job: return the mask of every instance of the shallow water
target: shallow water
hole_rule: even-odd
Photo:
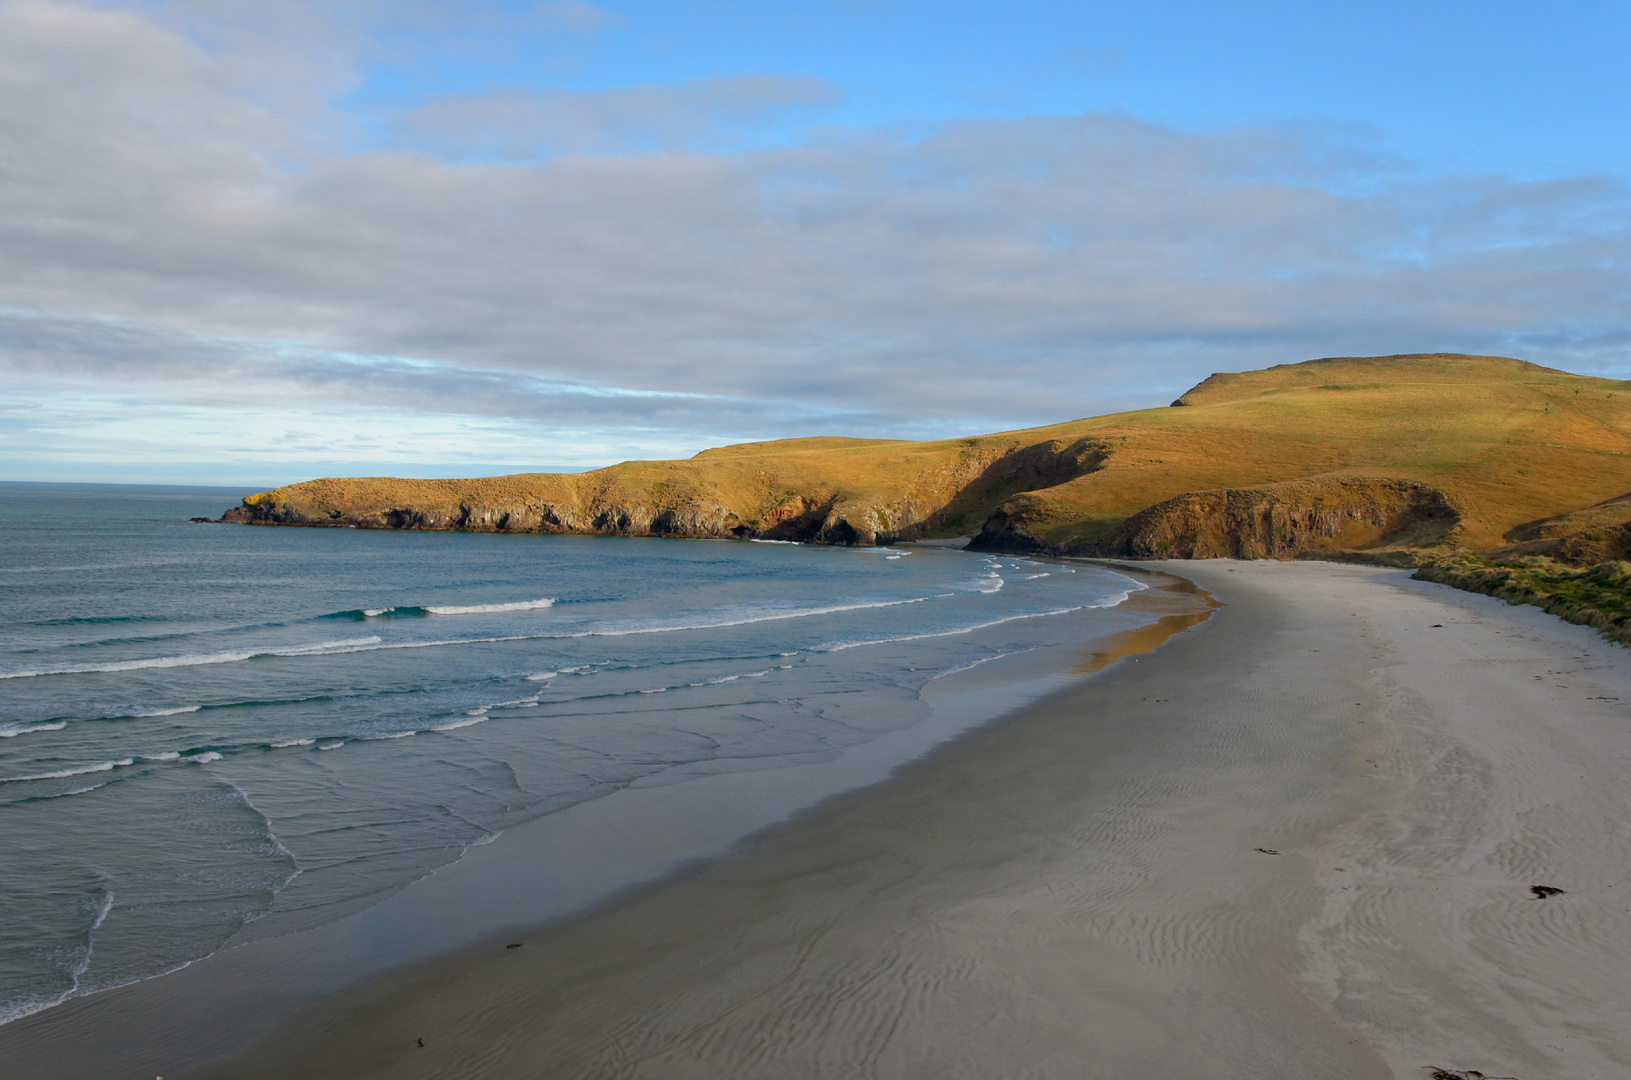
[[[155,976],[240,940],[325,923],[373,902],[514,825],[630,786],[679,782],[713,773],[816,763],[924,718],[919,692],[931,678],[997,657],[1083,638],[1083,619],[1121,628],[1107,609],[1137,585],[1110,572],[928,548],[842,549],[754,543],[198,526],[188,517],[218,514],[243,491],[0,484],[0,910],[0,1017],[13,1018],[81,993]]]

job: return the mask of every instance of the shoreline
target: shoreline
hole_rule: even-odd
[[[1074,668],[1084,646],[1074,642],[1025,654],[1005,655],[932,678],[919,693],[925,716],[907,727],[848,749],[836,760],[760,771],[726,773],[670,784],[635,785],[511,828],[491,843],[469,848],[456,860],[357,913],[310,930],[235,943],[176,972],[75,999],[0,1027],[0,1056],[19,1064],[15,1076],[173,1075],[197,1063],[235,1052],[308,1003],[357,982],[467,949],[517,923],[574,921],[614,902],[617,896],[728,853],[742,838],[842,793],[875,783],[932,748],[1082,677]],[[1113,607],[1140,627],[1093,636],[1089,641],[1117,649],[1118,636],[1168,625],[1172,614],[1205,607],[1172,576],[1117,568],[1142,586]]]
[[[1207,625],[938,748],[888,779],[758,833],[735,854],[623,897],[591,915],[395,973],[313,1006],[242,1056],[187,1074],[195,1077],[530,1076],[1420,1076],[1426,1068],[1533,1078],[1616,1078],[1631,1068],[1622,1004],[1631,996],[1631,872],[1626,853],[1631,662],[1592,631],[1382,569],[1336,565],[1212,563],[1171,568],[1217,592],[1226,605]],[[1565,890],[1540,899],[1534,884]]]

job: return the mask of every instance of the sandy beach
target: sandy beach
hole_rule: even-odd
[[[1228,605],[1199,628],[935,752],[885,782],[758,835],[744,851],[575,922],[524,932],[315,1005],[246,1055],[190,1076],[1018,1077],[1423,1076],[1427,1067],[1528,1078],[1609,1078],[1631,1071],[1631,895],[1626,822],[1631,819],[1631,663],[1624,651],[1539,612],[1408,580],[1404,572],[1329,565],[1213,562],[1170,566],[1215,592]],[[1535,884],[1565,891],[1540,899]]]
[[[1106,661],[1152,642],[1101,642],[1081,655],[1087,678],[938,748],[884,780],[759,832],[726,858],[704,860],[576,919],[507,931],[430,962],[403,967],[311,1004],[246,1051],[204,1067],[163,1072],[191,1077],[1416,1077],[1429,1068],[1526,1079],[1622,1077],[1631,1071],[1631,844],[1631,654],[1540,612],[1408,579],[1406,572],[1325,563],[1165,563],[1225,603],[1208,621],[1107,669]],[[2,1041],[29,1075],[49,1075],[49,1042]]]

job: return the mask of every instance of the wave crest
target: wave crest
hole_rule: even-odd
[[[450,606],[425,606],[423,610],[435,615],[451,615],[492,613],[544,609],[553,606],[556,602],[555,598],[543,598],[535,600],[489,604]]]

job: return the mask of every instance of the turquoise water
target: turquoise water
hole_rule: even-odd
[[[1074,640],[1137,585],[1111,572],[931,548],[847,549],[764,543],[261,528],[187,523],[231,506],[244,491],[0,484],[0,911],[0,1018],[15,1018],[75,995],[172,971],[231,942],[325,923],[374,902],[517,824],[634,784],[673,783],[720,771],[783,768],[819,761],[923,718],[919,692],[932,677],[1000,656]]]

